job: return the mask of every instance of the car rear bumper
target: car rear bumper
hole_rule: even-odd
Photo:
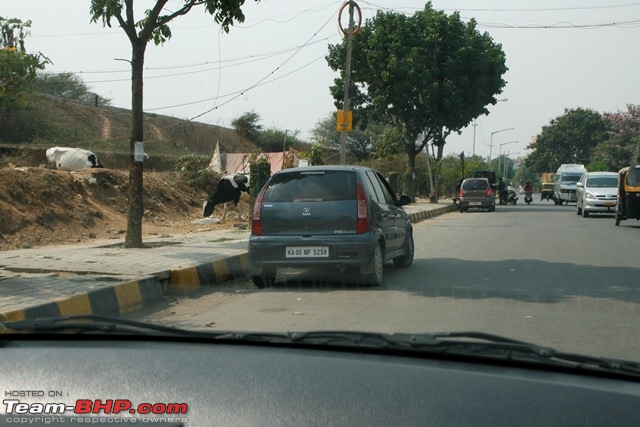
[[[459,199],[459,206],[462,208],[473,208],[486,209],[490,208],[495,205],[495,200],[489,199],[477,200],[473,200]]]
[[[266,268],[304,268],[321,266],[325,265],[330,266],[342,265],[349,266],[361,266],[371,263],[377,239],[374,232],[369,232],[364,234],[357,234],[330,236],[315,236],[311,237],[293,236],[251,236],[249,243],[249,268],[253,272]],[[328,247],[328,257],[315,257],[287,256],[286,251],[287,247],[293,248]]]

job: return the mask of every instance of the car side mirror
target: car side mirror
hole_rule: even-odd
[[[576,185],[578,187],[584,187],[584,184],[581,182],[577,182]]]
[[[399,206],[403,206],[412,203],[412,199],[408,196],[406,195],[402,195],[404,196],[401,196],[397,204]]]

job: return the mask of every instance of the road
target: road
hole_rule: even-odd
[[[206,328],[220,330],[291,331],[334,329],[404,332],[483,331],[585,354],[638,360],[640,352],[640,223],[628,220],[615,228],[612,215],[583,218],[575,214],[575,205],[561,206],[535,198],[533,205],[498,206],[495,212],[450,213],[415,225],[415,261],[409,269],[397,269],[390,263],[385,265],[383,286],[372,288],[350,283],[349,278],[339,272],[317,271],[279,273],[276,285],[269,289],[256,289],[247,278],[179,299],[165,305],[129,316],[138,319],[190,328]],[[331,281],[316,279],[321,275],[330,274]]]

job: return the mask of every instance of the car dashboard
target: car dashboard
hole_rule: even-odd
[[[296,346],[227,344],[179,341],[97,339],[99,338],[37,340],[20,338],[1,341],[0,380],[3,396],[0,424],[57,425],[43,420],[47,417],[61,423],[77,421],[99,425],[129,422],[195,426],[216,425],[368,425],[640,425],[640,382],[619,379],[492,363],[428,358],[363,350],[324,349]],[[65,414],[37,414],[37,404],[66,403]],[[181,412],[167,410],[174,404],[183,404]],[[156,408],[158,413],[141,413],[140,409]],[[29,413],[15,413],[18,408]],[[7,400],[12,401],[9,414]]]

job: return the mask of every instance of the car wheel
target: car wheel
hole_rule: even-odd
[[[263,270],[260,275],[252,275],[251,277],[254,284],[259,288],[271,287],[274,284],[276,275],[276,269],[272,270]]]
[[[585,218],[589,217],[589,212],[587,210],[583,209],[582,210],[582,217]]]
[[[379,242],[377,242],[374,250],[374,254],[373,259],[369,267],[369,270],[372,270],[372,273],[366,274],[364,278],[364,282],[372,286],[378,286],[382,284],[383,276],[383,271],[384,257],[381,246]]]
[[[460,213],[464,213],[464,208],[460,207],[459,210]]]
[[[400,268],[408,268],[412,263],[414,256],[414,243],[413,239],[411,235],[407,235],[407,238],[405,244],[405,255],[397,257],[393,259],[394,266]]]

